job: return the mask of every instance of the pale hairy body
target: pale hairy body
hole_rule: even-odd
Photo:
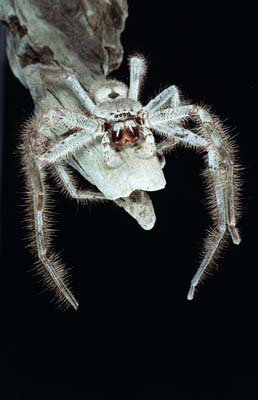
[[[55,289],[58,299],[77,308],[78,303],[68,287],[65,277],[65,268],[55,255],[51,253],[46,214],[47,184],[47,172],[50,168],[58,182],[71,197],[80,201],[113,201],[133,216],[144,229],[151,229],[155,222],[155,214],[148,192],[163,189],[166,183],[162,169],[164,165],[164,154],[180,144],[186,147],[191,147],[206,154],[207,173],[214,219],[214,227],[207,238],[203,259],[192,281],[188,295],[189,301],[193,298],[196,287],[215,258],[227,232],[229,232],[234,243],[239,244],[240,238],[236,225],[237,199],[238,185],[233,146],[216,117],[211,115],[206,108],[181,102],[176,86],[170,86],[143,107],[139,100],[139,93],[146,70],[144,58],[137,55],[130,58],[130,84],[129,88],[123,83],[112,79],[96,83],[87,94],[74,75],[64,74],[63,78],[67,86],[81,103],[81,111],[75,112],[60,108],[50,109],[37,113],[24,129],[23,142],[21,146],[27,183],[30,195],[28,200],[33,206],[33,220],[32,227],[40,268],[51,287]],[[98,191],[79,190],[70,170],[75,169],[89,182],[97,187]],[[185,123],[192,119],[198,128],[193,131],[186,128]]]

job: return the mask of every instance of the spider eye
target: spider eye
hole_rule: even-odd
[[[114,91],[113,91],[109,93],[108,96],[109,98],[114,99],[118,97],[119,95],[120,94]]]
[[[111,102],[115,99],[120,98],[126,98],[127,96],[128,89],[126,85],[124,83],[111,80],[101,82],[95,86],[92,87],[91,92],[93,96],[95,102],[98,104],[105,102]]]

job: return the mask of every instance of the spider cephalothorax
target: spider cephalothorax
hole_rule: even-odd
[[[128,89],[125,84],[112,80],[111,81],[107,80],[95,86],[91,91],[94,99],[97,104],[93,111],[94,115],[105,120],[104,125],[104,133],[103,142],[112,146],[116,146],[117,150],[121,150],[121,146],[130,145],[143,145],[146,138],[146,134],[144,134],[144,128],[141,114],[142,110],[142,106],[140,102],[136,100],[127,97],[128,95]],[[118,158],[116,158],[116,162],[114,159],[110,160],[106,159],[107,163],[111,166],[117,167],[119,163]],[[145,157],[145,153],[137,152],[139,157]],[[147,157],[151,156],[152,153],[148,153]]]
[[[141,120],[138,114],[142,107],[140,103],[133,100],[127,98],[123,99],[124,98],[116,99],[111,102],[104,102],[97,106],[94,111],[96,116],[105,116],[104,130],[108,135],[112,143],[119,146],[127,144],[132,145],[136,144],[140,137]]]
[[[203,259],[191,283],[187,299],[192,300],[196,288],[208,267],[213,263],[226,233],[229,232],[234,243],[239,244],[240,238],[236,225],[238,183],[233,146],[218,120],[208,112],[206,108],[181,102],[177,88],[171,85],[143,107],[138,99],[140,89],[146,70],[145,62],[142,56],[135,56],[130,58],[130,84],[129,89],[124,83],[114,80],[105,80],[94,85],[87,94],[74,75],[67,74],[63,77],[65,84],[74,94],[83,108],[82,112],[68,110],[63,108],[50,109],[43,113],[38,113],[25,129],[22,150],[27,182],[32,199],[36,245],[38,258],[47,279],[57,290],[58,297],[68,302],[76,309],[78,304],[64,280],[64,268],[48,250],[46,215],[46,171],[48,166],[52,166],[58,181],[71,197],[80,200],[112,200],[132,215],[144,229],[151,229],[155,222],[155,215],[152,204],[147,192],[163,189],[166,183],[162,169],[164,165],[164,154],[178,144],[199,150],[206,154],[206,162],[215,226],[208,235]],[[77,170],[85,179],[98,188],[99,192],[94,192],[87,190],[78,190],[67,167]],[[190,131],[185,125],[188,120],[192,120],[197,126],[198,130]]]

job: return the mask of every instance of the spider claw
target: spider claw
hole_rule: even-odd
[[[192,283],[191,285],[187,295],[187,300],[191,301],[192,299],[193,301],[195,288]]]
[[[200,278],[203,272],[203,266],[201,265],[197,270],[191,281],[191,283],[190,288],[187,295],[187,299],[191,301],[194,297],[195,290],[200,281]]]
[[[229,225],[229,228],[230,234],[232,238],[233,243],[237,245],[241,243],[241,238],[237,228],[236,229],[235,225]]]

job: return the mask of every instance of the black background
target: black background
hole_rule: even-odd
[[[144,104],[169,84],[176,84],[185,96],[195,102],[205,101],[230,126],[238,144],[244,182],[242,200],[243,211],[240,227],[243,241],[240,246],[229,245],[219,263],[219,268],[207,279],[193,302],[187,302],[186,297],[190,281],[198,265],[200,250],[205,231],[211,222],[205,206],[205,190],[200,174],[203,164],[201,157],[191,151],[179,150],[168,157],[165,171],[167,186],[165,190],[151,194],[157,215],[155,228],[148,232],[141,229],[133,219],[122,210],[109,204],[83,207],[55,193],[58,234],[56,245],[68,266],[75,266],[72,270],[73,288],[81,304],[78,311],[60,312],[50,301],[52,296],[47,293],[39,294],[43,287],[31,274],[32,259],[26,247],[23,213],[23,182],[16,152],[20,124],[32,113],[33,105],[29,94],[6,68],[4,115],[5,119],[3,201],[4,261],[1,274],[1,304],[2,390],[6,386],[2,399],[102,399],[106,398],[155,399],[258,399],[257,306],[257,192],[257,67],[255,59],[257,52],[256,32],[257,18],[255,11],[244,6],[225,9],[210,2],[204,6],[182,2],[178,5],[165,1],[154,2],[129,0],[129,16],[122,39],[126,57],[120,69],[111,75],[128,83],[127,56],[136,51],[142,52],[148,59],[149,69],[142,98]]]

